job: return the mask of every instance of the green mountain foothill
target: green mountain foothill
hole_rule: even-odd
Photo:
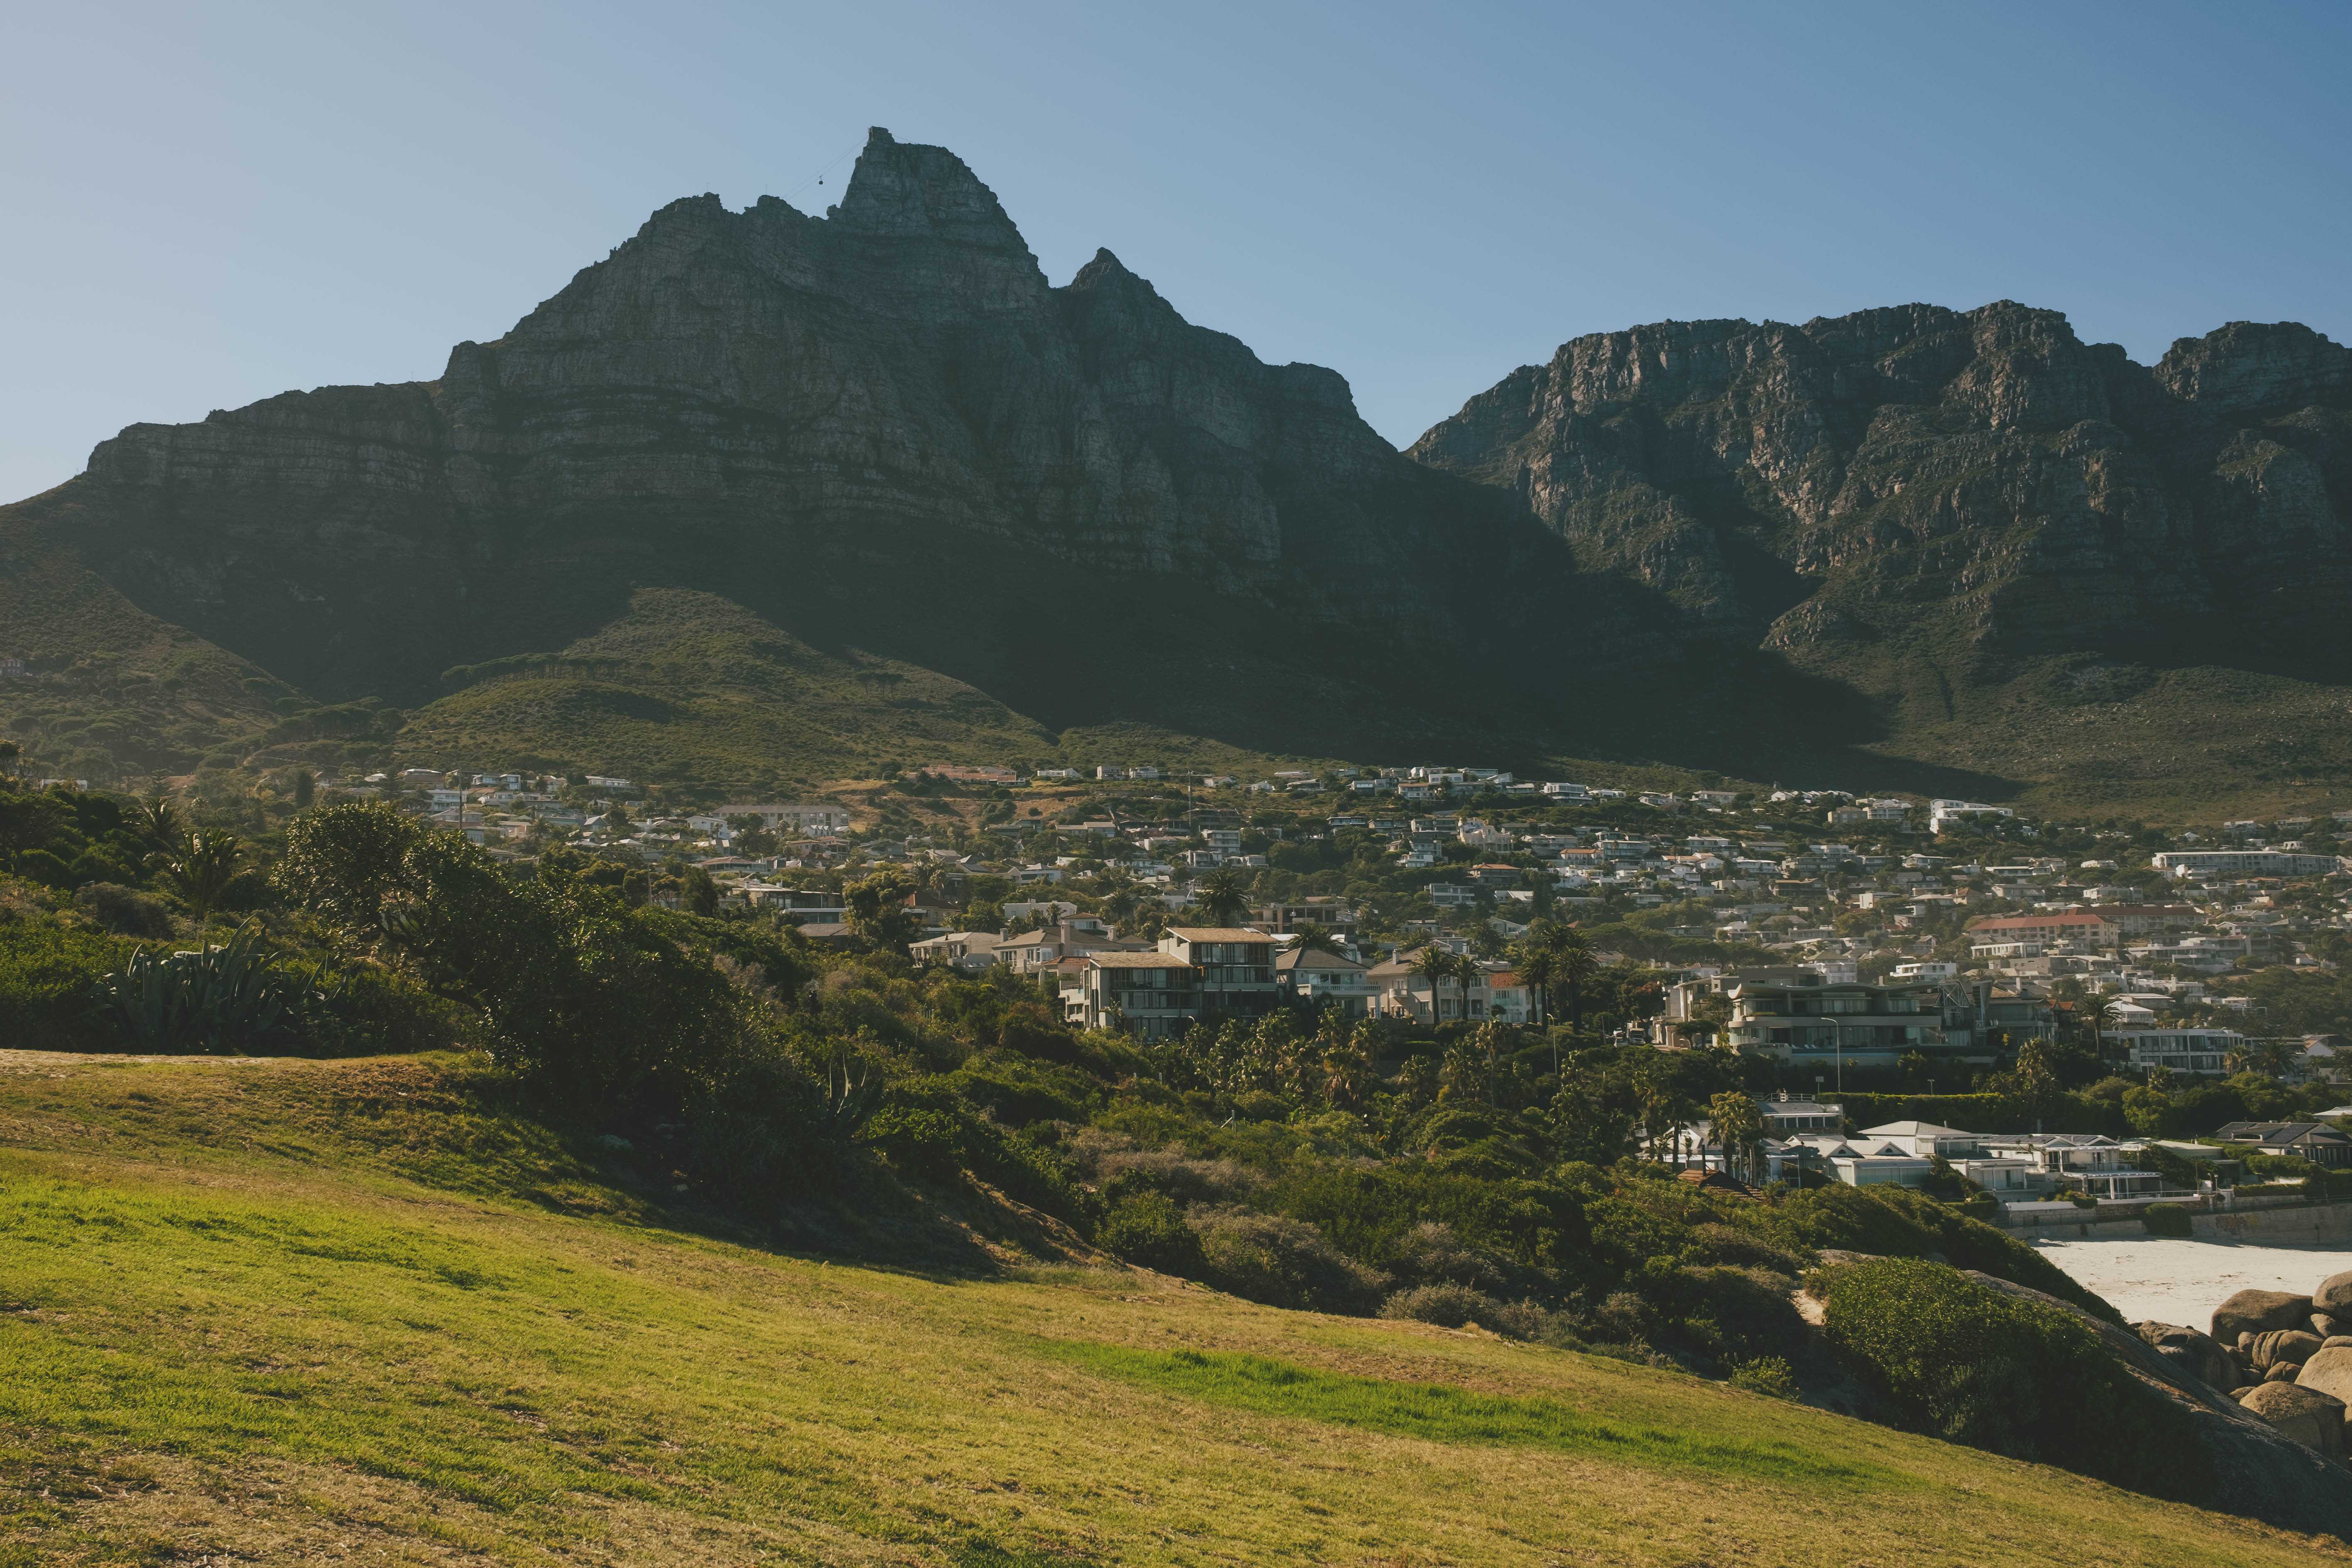
[[[293,392],[188,426],[131,426],[59,489],[0,510],[0,718],[54,772],[119,776],[349,749],[352,758],[699,774],[726,786],[839,777],[916,744],[943,761],[1096,760],[1105,736],[1181,757],[1397,763],[1453,754],[1538,773],[1565,761],[2179,817],[2235,804],[2322,805],[2349,784],[2352,353],[2300,326],[2232,323],[2143,366],[2027,306],[1897,307],[1811,322],[1675,321],[1578,339],[1480,395],[1401,455],[1362,422],[1337,374],[1261,362],[1234,338],[1192,324],[1108,250],[1054,287],[989,189],[951,153],[874,132],[838,205],[814,216],[771,197],[730,212],[710,195],[675,202],[492,343],[459,343],[436,382]]]

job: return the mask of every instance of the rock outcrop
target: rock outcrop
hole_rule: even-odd
[[[2167,667],[2200,660],[2280,663],[2336,679],[2352,669],[2352,353],[2300,325],[2233,323],[2141,366],[2114,345],[2082,343],[2059,314],[2004,301],[1964,312],[1916,304],[1802,323],[1678,321],[1578,339],[1507,377],[1420,438],[1412,457],[1517,495],[1595,571],[1617,574],[1666,596],[1693,627],[1782,651],[1806,668],[1837,671],[1929,720],[1950,716],[1968,685],[2006,679],[2035,659],[2071,657]],[[2077,670],[2083,697],[2140,677],[2098,669]]]
[[[2134,1325],[2134,1331],[2180,1374],[2198,1380],[2216,1391],[2226,1393],[2239,1386],[2242,1381],[2237,1363],[2221,1344],[2200,1331],[2183,1326],[2147,1321]]]
[[[1551,613],[1580,603],[1570,554],[1503,497],[1405,460],[1359,417],[1344,380],[1316,365],[1265,365],[1234,338],[1192,325],[1107,250],[1055,289],[988,187],[945,149],[903,144],[874,131],[838,206],[817,217],[769,196],[737,213],[709,195],[674,202],[495,342],[457,344],[437,382],[293,392],[190,426],[135,425],[95,450],[86,475],[27,507],[134,602],[249,658],[320,699],[430,699],[446,667],[562,647],[616,615],[632,588],[653,584],[721,593],[816,643],[845,641],[1000,683],[1024,674],[1000,626],[1119,600],[1164,622],[1235,605],[1236,621],[1327,627],[1470,654],[1507,636],[1534,649],[1593,647],[1584,615],[1568,636]]]
[[[2212,1337],[2224,1345],[2240,1347],[2240,1335],[2255,1335],[2303,1327],[2312,1310],[2313,1297],[2284,1292],[2250,1289],[2235,1292],[2218,1306],[2211,1317]]]
[[[2345,1466],[2340,1404],[2334,1449],[2315,1446],[2327,1440],[2308,1419],[2315,1402],[2288,1394],[2262,1394],[2265,1404],[2275,1401],[2283,1415],[2292,1406],[2296,1425],[2292,1432],[2265,1418],[2259,1409],[2228,1396],[2200,1376],[2189,1374],[2150,1340],[2149,1331],[2165,1325],[2143,1324],[2135,1331],[2118,1328],[2052,1296],[1970,1269],[1969,1277],[1989,1288],[2070,1313],[2091,1329],[2131,1374],[2187,1411],[2198,1441],[2212,1463],[2213,1488],[2205,1506],[2256,1519],[2284,1529],[2329,1533],[2352,1542],[2352,1471]],[[2293,1384],[2263,1384],[2263,1389],[2296,1388]]]
[[[1045,725],[1141,721],[1280,749],[1370,755],[1397,715],[1492,735],[1506,763],[1559,750],[1629,752],[1702,768],[1950,793],[2022,775],[1948,774],[1939,764],[2042,767],[2053,748],[2003,720],[1927,742],[2002,681],[2039,680],[2027,709],[2124,700],[2183,663],[2352,679],[2352,353],[2303,327],[2233,323],[2142,367],[2041,309],[1908,305],[1805,323],[1668,322],[1576,340],[1477,396],[1402,456],[1362,422],[1339,375],[1311,364],[1265,364],[1234,339],[1191,323],[1108,250],[1055,288],[992,192],[953,154],[873,132],[838,206],[813,216],[770,196],[733,212],[709,195],[675,202],[495,342],[458,343],[436,382],[293,392],[187,426],[132,425],[63,488],[0,511],[0,543],[63,552],[136,607],[327,703],[373,698],[403,710],[444,695],[445,669],[566,648],[611,624],[647,588],[723,595],[808,647],[861,651],[941,673]],[[1318,686],[1312,703],[1265,697],[1260,679],[1131,656],[1099,678],[1074,679],[1055,655],[1091,641],[1127,642],[1139,613],[1160,648],[1235,647]],[[2279,745],[2299,772],[2325,771],[2302,742],[2339,730],[2293,713]],[[2196,759],[2215,778],[2267,758]]]

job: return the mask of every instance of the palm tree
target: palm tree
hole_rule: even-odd
[[[1338,932],[1314,921],[1300,921],[1293,927],[1291,933],[1294,939],[1293,952],[1320,952],[1335,956],[1342,956],[1342,945]]]
[[[158,858],[157,873],[184,900],[203,926],[222,901],[239,868],[244,847],[234,835],[217,832],[191,834],[177,852]]]
[[[1557,970],[1552,983],[1565,989],[1569,998],[1571,1029],[1580,1035],[1582,1027],[1584,988],[1600,972],[1601,966],[1581,932],[1571,927],[1563,929],[1555,951]]]
[[[1193,908],[1204,923],[1213,927],[1230,927],[1235,925],[1247,911],[1249,906],[1245,882],[1235,871],[1218,869],[1211,872],[1193,885]]]
[[[131,805],[128,814],[134,829],[161,848],[175,844],[181,837],[181,825],[177,809],[169,798],[160,794]]]
[[[1528,989],[1535,1005],[1533,1022],[1539,1026],[1545,1022],[1549,990],[1557,982],[1560,968],[1559,956],[1556,951],[1535,939],[1536,933],[1531,930],[1528,941],[1522,942],[1514,954],[1515,966],[1521,981]]]
[[[1443,983],[1455,974],[1454,955],[1437,942],[1432,942],[1415,954],[1412,961],[1412,971],[1430,982],[1432,995],[1432,1026],[1435,1027],[1442,1016],[1441,993]]]

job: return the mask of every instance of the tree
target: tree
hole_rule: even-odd
[[[1536,932],[1531,929],[1528,940],[1523,941],[1515,955],[1517,972],[1522,983],[1528,988],[1534,1005],[1532,1022],[1539,1026],[1547,1021],[1549,989],[1557,983],[1561,968],[1559,955],[1556,950],[1536,939]]]
[[[57,829],[63,813],[58,802],[45,794],[0,788],[0,853],[8,857],[12,864],[16,855],[44,844]]]
[[[20,765],[22,750],[18,742],[9,740],[0,740],[0,776],[15,777]]]
[[[184,900],[202,926],[219,907],[240,868],[245,848],[235,835],[219,832],[202,832],[190,835],[179,850],[157,857],[156,868],[159,877]]]
[[[1236,925],[1248,910],[1249,905],[1246,884],[1237,872],[1221,868],[1211,872],[1193,884],[1193,910],[1204,924],[1213,927],[1229,927]]]
[[[715,883],[708,872],[699,867],[687,867],[677,877],[682,906],[690,913],[704,917],[716,916],[719,905],[719,893]]]
[[[1736,1167],[1746,1180],[1753,1180],[1756,1153],[1765,1137],[1761,1110],[1748,1095],[1733,1089],[1714,1094],[1707,1107],[1713,1134],[1722,1148],[1727,1172]]]
[[[1455,974],[1455,955],[1433,941],[1414,954],[1412,961],[1412,971],[1429,982],[1432,994],[1432,1025],[1433,1029],[1442,1017],[1441,999],[1443,984]]]
[[[299,768],[293,773],[291,795],[294,808],[297,812],[309,810],[315,801],[315,777],[308,768]]]
[[[1568,997],[1571,1032],[1582,1034],[1585,1000],[1590,984],[1601,973],[1601,966],[1582,932],[1574,927],[1561,928],[1554,950],[1557,955],[1553,982]]]
[[[874,947],[903,954],[907,945],[920,934],[920,918],[907,901],[912,892],[910,879],[896,867],[887,867],[864,879],[845,885],[843,894],[845,921],[854,936]]]
[[[1302,921],[1293,927],[1294,952],[1319,952],[1337,956],[1341,955],[1342,945],[1339,933],[1317,922]]]

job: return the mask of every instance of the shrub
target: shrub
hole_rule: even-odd
[[[1643,1294],[1707,1354],[1725,1363],[1745,1362],[1801,1347],[1806,1336],[1805,1325],[1790,1298],[1790,1280],[1767,1269],[1706,1266],[1648,1273],[1643,1279]]]
[[[1380,1306],[1380,1317],[1412,1321],[1454,1329],[1473,1324],[1513,1339],[1532,1340],[1542,1339],[1552,1325],[1553,1315],[1533,1301],[1508,1302],[1464,1286],[1444,1283],[1414,1287],[1393,1293]]]
[[[2190,1214],[2183,1205],[2173,1203],[2157,1203],[2149,1205],[2142,1214],[2143,1225],[2150,1236],[2183,1238],[2193,1237],[2194,1230]]]
[[[1297,1220],[1237,1208],[1195,1210],[1187,1219],[1198,1235],[1208,1280],[1234,1294],[1268,1305],[1366,1315],[1377,1309],[1384,1277],[1344,1256],[1314,1226]]]
[[[1506,1271],[1503,1263],[1487,1249],[1465,1243],[1450,1226],[1437,1222],[1427,1222],[1413,1227],[1401,1239],[1389,1266],[1399,1277],[1428,1284],[1466,1289],[1475,1293],[1490,1293],[1506,1288]]]
[[[1379,1314],[1382,1318],[1414,1321],[1456,1330],[1472,1321],[1486,1322],[1503,1305],[1486,1293],[1468,1286],[1450,1283],[1437,1283],[1413,1287],[1393,1293],[1382,1303]]]
[[[894,1105],[882,1108],[866,1121],[858,1139],[885,1154],[895,1167],[929,1181],[945,1184],[957,1180],[963,1168],[961,1130],[953,1114],[931,1109]]]
[[[824,1144],[825,1131],[819,1091],[811,1078],[786,1053],[773,1049],[742,1053],[685,1109],[688,1144],[698,1173],[738,1199],[761,1197],[809,1168],[808,1152]],[[836,1162],[822,1161],[818,1165],[830,1169]]]
[[[2211,1466],[2183,1408],[2139,1383],[2101,1342],[2095,1329],[2059,1308],[2010,1295],[1945,1265],[1905,1258],[1879,1258],[1827,1269],[1818,1287],[1826,1299],[1825,1331],[1832,1345],[1917,1426],[1948,1440],[2056,1465],[2152,1495],[2196,1502],[2210,1495]]]
[[[1781,1399],[1796,1399],[1800,1391],[1790,1363],[1782,1357],[1767,1355],[1734,1364],[1727,1380],[1733,1386],[1753,1393]]]
[[[159,900],[113,882],[100,881],[82,886],[74,896],[74,906],[110,931],[128,936],[152,939],[167,939],[173,933],[170,915]]]
[[[1140,1192],[1114,1204],[1096,1231],[1096,1244],[1126,1261],[1170,1274],[1196,1278],[1205,1271],[1199,1237],[1186,1223],[1176,1205],[1162,1193]]]
[[[1755,1223],[1768,1233],[1809,1248],[1837,1248],[1886,1257],[1919,1258],[1937,1253],[1957,1267],[1975,1269],[2068,1301],[2098,1318],[2120,1325],[2122,1319],[2113,1307],[2073,1280],[2046,1258],[1994,1226],[1971,1218],[1915,1193],[1894,1187],[1858,1188],[1837,1184],[1793,1194],[1777,1207],[1760,1212]]]
[[[308,973],[298,972],[265,946],[257,928],[248,924],[222,942],[163,955],[143,949],[132,952],[121,971],[100,977],[93,987],[99,1009],[131,1047],[154,1052],[250,1052],[289,1049],[302,1041],[307,1017],[322,999]]]
[[[119,1049],[119,1037],[91,1008],[91,986],[100,976],[120,967],[135,949],[128,942],[107,933],[65,926],[45,914],[16,913],[0,907],[0,1040],[34,1048],[69,1049]]]

